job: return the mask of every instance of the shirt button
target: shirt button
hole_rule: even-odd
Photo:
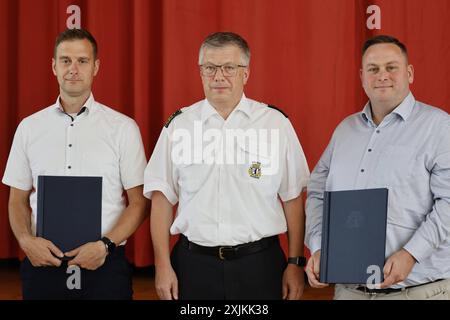
[[[366,170],[362,169],[361,168],[361,172],[364,172]]]
[[[376,130],[376,133],[380,133],[380,130]]]
[[[69,125],[73,127],[75,125],[71,124]]]
[[[71,166],[68,166],[68,169],[71,169]]]
[[[72,147],[72,144],[67,145],[70,147]]]
[[[371,152],[373,150],[369,148],[368,151],[369,152]]]

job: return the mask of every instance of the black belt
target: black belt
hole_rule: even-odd
[[[181,233],[180,238],[181,244],[187,248],[191,251],[207,255],[215,256],[222,260],[230,260],[239,258],[248,255],[259,252],[266,249],[270,246],[278,241],[278,235],[260,239],[260,240],[253,242],[232,246],[218,246],[212,247],[202,246],[194,243],[188,240],[187,237],[182,234]]]
[[[429,284],[441,281],[444,279],[439,279],[434,281],[433,281],[416,285],[400,288],[394,288],[374,289],[370,289],[365,286],[360,286],[356,288],[356,290],[361,291],[368,294],[388,294],[402,291],[403,290],[409,289]]]

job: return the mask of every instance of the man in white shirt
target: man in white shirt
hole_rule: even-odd
[[[246,41],[235,33],[219,32],[207,36],[200,49],[199,60],[200,73],[206,99],[175,112],[165,125],[145,171],[144,195],[152,199],[151,230],[155,255],[156,278],[155,283],[160,299],[299,299],[304,288],[303,257],[304,213],[301,194],[309,178],[309,171],[304,154],[296,134],[286,115],[274,107],[246,98],[243,89],[249,77],[250,52]],[[289,264],[278,242],[278,235],[287,231],[289,240]],[[169,234],[181,234],[170,258]],[[171,209],[179,202],[175,220]]]
[[[2,182],[10,187],[9,214],[11,227],[22,249],[27,257],[23,262],[21,268],[23,299],[132,299],[131,270],[124,253],[124,244],[146,217],[147,200],[142,196],[143,174],[146,162],[144,150],[139,130],[134,120],[95,101],[91,91],[92,82],[99,69],[100,62],[97,56],[97,43],[87,30],[74,29],[62,32],[56,39],[52,68],[60,86],[60,94],[55,104],[40,111],[22,120],[17,129]],[[102,176],[102,238],[95,242],[89,242],[69,252],[63,252],[50,241],[36,236],[37,181],[39,175],[70,176]],[[66,282],[70,274],[66,273],[67,266],[80,266],[81,288],[69,289]],[[72,258],[68,263],[61,261],[64,256]],[[128,199],[128,207],[124,195],[125,189]]]

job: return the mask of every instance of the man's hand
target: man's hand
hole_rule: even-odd
[[[178,300],[178,282],[177,277],[172,267],[170,266],[156,268],[155,284],[156,290],[158,295],[161,300]]]
[[[31,236],[27,236],[19,242],[22,249],[34,267],[53,266],[59,267],[61,264],[61,260],[55,257],[56,256],[62,258],[63,254],[52,242],[43,238]]]
[[[323,283],[319,282],[320,276],[319,278],[320,272],[320,250],[317,250],[309,259],[305,270],[308,277],[309,284],[314,288],[323,288],[328,286],[328,284]]]
[[[68,262],[68,266],[77,265],[82,268],[89,270],[96,270],[104,264],[107,254],[106,246],[101,240],[87,243],[69,252],[65,253],[65,256],[70,257],[76,257]]]
[[[305,282],[304,281],[304,277],[303,268],[293,264],[288,264],[284,272],[282,280],[282,298],[285,300],[299,300],[303,293],[304,289]]]
[[[385,264],[383,271],[384,273],[384,282],[380,284],[380,288],[386,288],[391,286],[406,279],[410,273],[416,262],[414,258],[409,252],[404,249],[401,249],[389,257]]]

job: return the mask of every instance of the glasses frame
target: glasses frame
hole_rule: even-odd
[[[206,63],[208,64],[203,64],[199,65],[200,71],[202,76],[207,77],[212,77],[216,76],[218,68],[219,69],[220,69],[224,77],[234,77],[238,74],[237,73],[238,68],[246,68],[249,66],[237,64],[231,64],[229,63],[221,65],[211,64],[213,63]],[[215,67],[215,71],[211,74],[210,75],[204,74],[203,66],[211,66]],[[232,75],[228,74],[225,73],[224,68],[226,66],[232,66],[236,68],[236,73]]]

